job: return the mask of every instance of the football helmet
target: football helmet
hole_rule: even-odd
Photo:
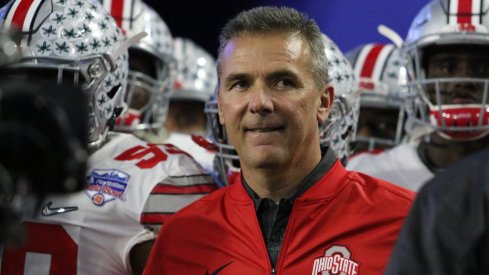
[[[430,55],[426,51],[436,52],[437,47],[456,46],[463,48],[470,46],[488,47],[485,51],[489,50],[489,2],[480,0],[437,0],[429,3],[417,14],[412,23],[402,50],[407,60],[407,85],[409,92],[409,99],[407,109],[410,123],[435,131],[445,139],[462,141],[479,139],[489,134],[488,77],[480,77],[473,75],[466,77],[455,76],[447,77],[428,78],[427,73],[426,60]],[[478,96],[470,96],[473,100],[463,102],[459,100],[444,101],[447,96],[456,97],[458,87],[472,86],[470,93],[478,92]],[[449,90],[447,86],[454,86],[457,88]]]
[[[207,102],[214,92],[217,86],[217,72],[214,58],[202,48],[190,40],[188,39],[177,37],[174,41],[174,51],[177,62],[177,74],[173,86],[173,91],[171,97],[172,100],[192,100],[204,102]]]
[[[5,31],[0,31],[0,67],[3,66],[7,65],[17,60],[20,56],[20,52],[18,48],[15,43],[14,37],[15,33],[13,33]]]
[[[377,148],[389,148],[400,143],[403,131],[404,111],[403,96],[402,89],[399,82],[399,76],[404,64],[401,58],[399,48],[391,44],[384,44],[371,43],[361,46],[347,53],[346,56],[351,63],[353,67],[354,74],[357,80],[358,88],[360,95],[360,108],[359,121],[357,127],[357,133],[353,140],[352,149],[360,146],[371,151]],[[377,125],[380,121],[376,118],[370,118],[369,115],[380,115],[383,113],[397,119],[386,125]],[[369,128],[371,136],[362,136],[358,131],[363,127]],[[365,111],[365,117],[362,117],[362,111]],[[367,110],[373,110],[371,113]]]
[[[123,41],[123,35],[110,15],[105,12],[98,1],[92,0],[48,0],[44,1],[12,0],[0,10],[0,23],[4,29],[14,28],[21,32],[16,42],[21,52],[21,58],[12,67],[32,72],[38,75],[43,74],[47,80],[50,76],[58,83],[69,81],[81,86],[83,91],[87,92],[89,119],[89,127],[88,142],[91,149],[96,148],[104,141],[108,130],[112,127],[123,108],[123,100],[125,92],[128,66],[126,45]]]
[[[173,56],[173,37],[167,25],[157,12],[140,0],[103,0],[103,6],[112,16],[127,37],[145,31],[148,35],[129,48],[129,69],[126,101],[128,108],[118,120],[114,129],[123,132],[130,132],[140,130],[160,129],[165,121],[168,109],[170,89],[175,75],[175,60]]]
[[[234,146],[230,144],[225,128],[220,124],[219,119],[217,94],[217,90],[209,99],[206,103],[204,111],[207,115],[209,126],[211,130],[211,136],[210,138],[214,146],[207,149],[216,151],[214,162],[214,167],[218,174],[213,176],[218,184],[222,186],[232,183],[229,179],[232,178],[240,172],[240,165],[239,158],[235,150]]]
[[[352,67],[337,45],[328,37],[324,33],[322,37],[324,42],[326,56],[328,63],[328,80],[334,87],[334,101],[330,113],[326,122],[320,125],[320,141],[322,146],[329,146],[335,153],[338,158],[345,161],[351,153],[349,144],[353,136],[355,135],[359,112],[359,97],[356,88],[356,82]]]

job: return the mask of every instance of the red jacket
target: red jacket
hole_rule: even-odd
[[[276,274],[324,274],[360,274],[382,274],[402,224],[414,198],[414,193],[381,180],[358,173],[345,170],[338,160],[312,187],[295,199],[275,271]],[[240,182],[219,190],[188,206],[175,215],[162,229],[153,248],[144,274],[272,274],[271,264],[257,218],[254,203]]]

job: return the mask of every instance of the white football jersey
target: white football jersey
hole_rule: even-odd
[[[182,150],[189,153],[206,171],[210,172],[214,171],[213,162],[215,156],[215,153],[204,148],[199,145],[192,140],[192,136],[188,134],[176,133],[171,133],[168,138],[165,142],[176,146]]]
[[[131,274],[129,252],[134,245],[155,238],[163,222],[173,213],[217,188],[211,179],[189,155],[172,145],[159,145],[149,144],[132,135],[124,134],[110,134],[108,142],[90,156],[86,178],[87,184],[84,191],[68,195],[47,197],[37,218],[26,222],[27,242],[25,247],[18,249],[10,249],[3,252],[1,274],[91,274]]]
[[[410,142],[401,144],[389,150],[384,151],[378,154],[362,153],[352,157],[348,162],[346,168],[349,170],[355,170],[371,176],[383,179],[392,183],[406,188],[416,192],[420,189],[425,182],[431,179],[434,175],[424,164],[418,156],[417,151],[418,142]]]

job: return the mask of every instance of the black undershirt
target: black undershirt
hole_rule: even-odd
[[[283,241],[288,221],[291,213],[294,200],[308,190],[312,186],[332,167],[336,160],[336,157],[331,149],[323,148],[322,153],[323,157],[316,167],[302,180],[296,193],[286,198],[283,198],[277,203],[268,198],[260,198],[249,186],[243,177],[242,178],[243,185],[246,191],[252,199],[254,203],[259,223],[268,252],[273,269],[276,265],[276,264]]]

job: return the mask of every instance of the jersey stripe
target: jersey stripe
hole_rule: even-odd
[[[146,213],[160,213],[175,212],[186,206],[192,202],[199,199],[206,194],[182,194],[178,195],[168,194],[151,194],[147,200],[143,212]]]
[[[205,174],[199,174],[197,175],[173,176],[171,176],[161,181],[167,184],[171,184],[181,186],[188,186],[200,184],[205,183],[212,183],[213,181],[211,177],[209,175]]]
[[[206,194],[211,192],[217,190],[217,186],[216,185],[212,183],[208,183],[198,184],[190,186],[177,186],[170,184],[160,183],[154,187],[151,193],[154,194],[172,194],[176,195],[181,194]]]
[[[143,213],[141,216],[140,223],[143,224],[149,224],[153,225],[156,224],[156,225],[160,224],[164,224],[174,213]]]

